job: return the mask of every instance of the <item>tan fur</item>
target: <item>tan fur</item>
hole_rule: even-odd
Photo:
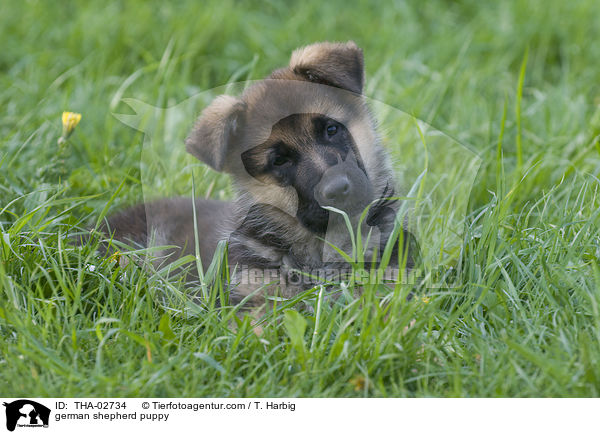
[[[352,41],[344,43],[336,43],[326,42],[314,44],[295,50],[292,54],[290,61],[289,68],[298,74],[302,69],[309,79],[324,79],[328,77],[335,77],[328,84],[344,88],[357,93],[361,93],[364,81],[364,63],[362,50]]]
[[[243,106],[238,99],[227,95],[223,95],[216,98],[213,102],[202,114],[199,118],[194,129],[186,141],[186,148],[188,152],[209,165],[214,169],[219,171],[225,169],[227,149],[227,136],[235,132],[237,125],[237,116],[240,111],[243,110]],[[214,144],[214,146],[198,146],[199,143],[205,143]]]

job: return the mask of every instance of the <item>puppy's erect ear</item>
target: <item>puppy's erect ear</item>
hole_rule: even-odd
[[[362,93],[364,78],[364,68],[363,51],[352,41],[344,43],[334,43],[326,42],[313,44],[296,50],[292,54],[289,67],[294,72],[309,81],[334,86],[357,93]]]
[[[242,121],[245,105],[242,101],[232,96],[223,95],[216,98],[202,113],[198,119],[192,131],[186,140],[186,147],[187,151],[216,170],[221,171],[227,168],[227,155],[231,151],[231,147]]]

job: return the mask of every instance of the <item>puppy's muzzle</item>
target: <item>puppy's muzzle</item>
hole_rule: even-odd
[[[327,179],[318,192],[319,197],[321,198],[325,205],[335,206],[335,204],[341,204],[346,202],[352,190],[351,183],[347,176],[342,174],[342,175],[328,179]]]
[[[329,168],[323,175],[320,181],[315,188],[315,198],[321,207],[328,206],[343,210],[349,214],[355,214],[359,213],[371,202],[373,193],[371,185],[364,171],[355,166],[342,163]]]

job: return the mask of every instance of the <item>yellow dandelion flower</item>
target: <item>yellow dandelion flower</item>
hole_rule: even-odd
[[[359,391],[364,390],[365,387],[367,383],[367,381],[364,376],[360,375],[350,378],[349,382],[354,388],[355,391]]]
[[[424,295],[421,299],[422,302],[426,304],[428,304],[430,301],[431,300],[430,297],[425,296]]]
[[[82,116],[81,114],[72,112],[62,112],[62,134],[59,140],[59,143],[64,143],[68,137],[72,134],[73,131],[80,121]]]
[[[120,251],[116,250],[108,259],[117,264],[120,264],[121,260],[121,255]]]
[[[117,250],[107,259],[116,265],[114,266],[124,268],[127,266],[129,261],[127,257],[123,256],[120,251]]]

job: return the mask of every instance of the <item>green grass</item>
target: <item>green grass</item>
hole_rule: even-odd
[[[42,2],[7,2],[0,20],[0,239],[0,396],[600,396],[600,197],[598,193],[600,165],[600,9],[593,0],[568,2],[539,0],[486,3],[471,1],[396,2],[378,6],[363,1],[349,8],[344,2],[219,2],[71,2],[58,5]],[[381,295],[369,287],[362,296],[317,304],[317,291],[303,295],[318,314],[302,309],[279,310],[266,318],[261,337],[254,333],[248,318],[233,327],[236,316],[232,309],[203,308],[188,301],[180,285],[158,274],[148,274],[132,263],[123,268],[96,253],[93,242],[79,249],[69,244],[69,235],[96,223],[105,212],[143,200],[149,147],[143,133],[123,124],[112,114],[133,112],[121,99],[131,97],[157,107],[174,107],[177,129],[164,116],[156,125],[152,143],[180,149],[184,169],[171,179],[154,178],[161,195],[190,192],[193,158],[183,157],[182,140],[205,100],[187,98],[230,82],[259,78],[286,62],[292,49],[314,41],[354,39],[365,51],[368,96],[417,117],[477,152],[482,160],[454,246],[443,246],[434,221],[444,221],[444,207],[429,209],[431,221],[422,228],[436,234],[424,253],[463,267],[460,286],[427,292],[431,301],[405,301],[408,286]],[[227,178],[196,165],[196,193],[223,199],[232,196]],[[79,111],[84,117],[65,148],[58,149],[61,111]],[[385,143],[401,163],[420,171],[423,162],[390,142]],[[458,160],[433,143],[428,164],[445,167]],[[447,168],[447,186],[461,180],[461,166]]]

